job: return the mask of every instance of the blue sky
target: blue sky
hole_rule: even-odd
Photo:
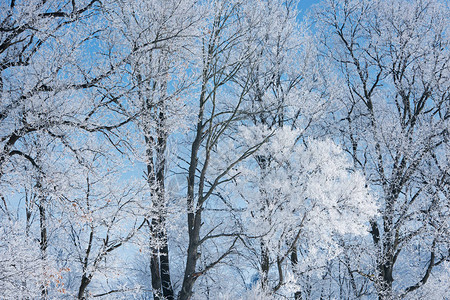
[[[318,0],[300,0],[298,8],[299,8],[300,12],[300,13],[299,17],[303,17],[303,14],[307,11],[308,11],[311,6],[320,2],[322,1]]]
[[[300,0],[300,9],[308,8],[313,4],[319,3],[321,1],[317,0]]]

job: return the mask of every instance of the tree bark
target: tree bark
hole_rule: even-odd
[[[187,208],[188,212],[187,216],[188,220],[188,226],[189,242],[187,254],[185,271],[181,290],[178,296],[178,300],[189,300],[192,294],[192,288],[198,276],[195,272],[197,260],[199,256],[198,249],[200,237],[201,217],[202,210],[201,203],[202,195],[200,190],[198,195],[199,201],[197,209],[194,204],[195,192],[195,179],[198,162],[198,152],[200,148],[203,135],[203,130],[204,126],[203,122],[206,88],[206,76],[207,68],[205,67],[203,71],[203,77],[202,90],[199,101],[199,106],[198,119],[195,138],[192,144],[191,151],[188,174]]]
[[[152,218],[150,228],[151,234],[150,247],[151,251],[150,264],[151,275],[151,279],[153,298],[156,300],[162,299],[162,290],[161,277],[160,268],[159,253],[159,249],[151,244],[154,242],[153,240],[158,238],[156,233],[156,229],[158,225],[156,218]]]
[[[47,218],[45,205],[43,196],[40,196],[38,208],[39,208],[40,224],[40,244],[41,258],[44,262],[47,258],[47,248],[48,244],[47,233]],[[45,282],[44,282],[41,287],[41,296],[43,300],[47,299],[48,295],[48,290]]]
[[[161,276],[162,286],[163,296],[168,300],[174,300],[174,293],[171,281],[170,272],[169,253],[167,239],[166,233],[163,239],[164,241],[164,245],[161,250],[161,254],[160,258],[161,264]]]
[[[298,260],[297,247],[294,246],[291,253],[291,262],[293,267],[294,267],[298,264]],[[298,291],[294,292],[294,300],[302,300],[302,298],[301,291]]]
[[[261,277],[262,275],[261,281],[261,285],[263,289],[269,288],[268,287],[268,276],[270,265],[268,249],[263,240],[261,240],[261,267]]]
[[[197,213],[195,217],[195,223],[194,227],[190,231],[189,238],[189,242],[185,272],[182,288],[178,297],[179,300],[188,300],[192,296],[192,292],[194,284],[197,279],[201,274],[197,274],[195,271],[197,261],[199,257],[198,248],[200,228],[201,213]]]
[[[166,231],[166,217],[167,205],[165,197],[165,160],[167,140],[167,134],[165,131],[165,117],[163,105],[163,99],[158,103],[159,109],[157,116],[156,145],[154,145],[155,139],[147,132],[145,140],[147,145],[147,158],[149,162],[147,168],[148,183],[151,191],[151,195],[156,215],[152,217],[150,227],[151,239],[150,243],[151,253],[150,265],[151,273],[151,280],[154,299],[161,299],[174,300],[174,294],[171,281],[168,239]],[[148,106],[147,109],[152,109]],[[152,245],[153,243],[158,246]]]
[[[83,274],[77,297],[80,300],[86,300],[85,293],[87,287],[90,283],[91,279],[85,274]]]

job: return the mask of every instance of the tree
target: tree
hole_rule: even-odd
[[[297,144],[302,142],[309,146],[308,137],[320,137],[319,124],[328,111],[333,109],[333,96],[336,81],[323,75],[327,70],[327,65],[319,61],[314,39],[304,27],[298,27],[296,2],[289,2],[279,6],[273,5],[268,11],[265,26],[258,37],[260,43],[265,45],[259,49],[257,57],[250,65],[252,85],[246,101],[247,119],[242,122],[243,126],[250,128],[247,134],[256,140],[259,133],[273,131],[274,137],[251,157],[252,164],[245,164],[252,170],[244,173],[244,181],[252,184],[247,201],[249,208],[253,213],[243,218],[248,221],[260,213],[256,228],[266,228],[257,234],[248,232],[249,224],[241,224],[246,229],[242,235],[251,247],[243,252],[247,253],[246,260],[250,256],[257,256],[259,268],[259,283],[266,293],[289,295],[284,288],[290,285],[296,298],[301,297],[300,282],[312,274],[314,269],[322,272],[326,265],[318,262],[312,266],[307,262],[314,256],[308,256],[304,250],[309,246],[314,247],[315,236],[306,233],[311,224],[303,224],[302,220],[307,218],[313,210],[309,211],[306,198],[314,196],[306,196],[295,188],[307,186],[310,182],[307,177],[302,177],[302,166],[306,168],[302,159],[311,160],[311,153]],[[287,279],[288,259],[296,272]],[[274,266],[279,271],[276,283],[272,282],[276,276],[272,272]],[[305,261],[301,266],[302,271],[297,270],[300,265],[299,254]],[[317,187],[318,192],[327,190],[325,186]],[[296,209],[281,208],[287,203]],[[355,218],[354,223],[363,222],[363,218]],[[331,229],[323,235],[333,235]],[[259,248],[254,246],[255,240],[259,242]],[[323,258],[328,256],[322,251]],[[333,243],[329,242],[329,247],[333,247]],[[324,242],[323,249],[328,248]],[[349,202],[357,200],[353,197]],[[340,183],[334,185],[337,189]],[[371,203],[368,197],[367,204]],[[313,141],[311,147],[317,142]],[[277,183],[281,188],[276,188]],[[323,236],[317,233],[317,237]]]
[[[185,126],[184,121],[188,112],[185,105],[186,89],[192,85],[193,77],[188,75],[188,68],[193,66],[186,62],[190,56],[188,49],[192,48],[193,40],[198,34],[199,23],[203,16],[195,1],[176,1],[132,1],[112,2],[108,8],[110,21],[117,29],[118,41],[125,50],[126,62],[121,68],[121,73],[128,84],[118,93],[125,94],[121,99],[124,108],[123,113],[130,116],[136,115],[133,121],[135,127],[131,129],[135,132],[133,150],[137,154],[136,158],[146,166],[143,171],[146,182],[149,201],[149,206],[141,205],[147,211],[145,215],[149,231],[151,283],[154,299],[175,299],[171,279],[167,222],[168,214],[168,196],[165,189],[168,162],[171,158],[167,148],[170,136]]]
[[[340,148],[331,141],[307,140],[304,145],[296,144],[299,134],[298,130],[294,130],[284,127],[266,144],[255,153],[255,160],[260,166],[261,162],[259,158],[261,154],[270,158],[264,167],[255,167],[255,162],[250,163],[248,169],[243,168],[241,172],[246,176],[238,184],[238,188],[247,204],[247,219],[252,221],[245,225],[248,236],[260,237],[260,242],[263,246],[259,255],[262,260],[260,280],[261,288],[269,293],[287,296],[294,294],[296,299],[301,299],[302,285],[302,281],[308,276],[320,276],[326,268],[327,262],[339,254],[341,250],[339,241],[344,235],[367,236],[367,220],[376,215],[377,208],[365,185],[365,178],[356,172],[350,172],[351,163]],[[255,140],[258,130],[250,128],[244,136],[246,140]],[[275,266],[277,272],[271,272],[271,266]],[[313,294],[321,292],[317,287]]]
[[[221,264],[229,264],[241,272],[246,272],[245,267],[234,261],[236,254],[247,252],[241,243],[246,244],[247,237],[252,236],[244,220],[250,219],[242,216],[242,206],[236,198],[237,194],[232,183],[240,178],[240,166],[253,156],[261,165],[270,161],[266,145],[272,138],[279,142],[275,135],[283,133],[282,126],[296,128],[310,125],[323,107],[323,101],[314,102],[323,90],[313,83],[317,80],[317,73],[310,77],[305,76],[306,70],[295,69],[304,65],[314,67],[309,53],[299,62],[302,47],[308,47],[294,40],[300,36],[295,25],[296,12],[295,2],[283,3],[273,2],[258,6],[254,3],[237,3],[222,3],[214,9],[213,27],[207,31],[212,36],[204,40],[203,55],[202,82],[198,115],[187,169],[188,173],[187,199],[189,243],[185,273],[179,299],[189,298],[195,282]],[[269,272],[267,246],[263,245],[260,254],[262,274]],[[242,129],[246,125],[256,134],[247,140],[242,135]],[[207,287],[205,293],[212,296],[219,292]],[[292,131],[299,135],[292,142],[291,147],[301,138],[300,131]],[[226,249],[221,252],[212,250],[216,247]],[[312,97],[311,102],[306,101],[307,96]],[[320,104],[316,111],[311,107]],[[262,174],[265,168],[260,166]],[[264,211],[264,204],[259,207]],[[252,122],[259,126],[251,126]],[[197,261],[202,265],[197,267]]]
[[[232,236],[225,250],[218,253],[199,270],[196,264],[201,257],[200,249],[208,242],[215,238],[229,237],[228,234],[215,234],[216,230],[220,229],[221,224],[208,224],[203,227],[205,219],[203,215],[205,208],[219,186],[223,186],[234,177],[229,173],[237,164],[251,155],[262,144],[264,140],[240,151],[229,161],[219,166],[210,167],[210,163],[214,159],[216,147],[225,141],[232,141],[229,136],[233,126],[240,117],[241,106],[251,84],[248,79],[241,85],[235,82],[236,75],[243,71],[243,67],[255,53],[255,48],[252,29],[258,29],[260,24],[262,15],[258,14],[254,6],[256,2],[228,1],[218,1],[211,4],[208,8],[207,23],[203,30],[204,34],[199,42],[200,50],[198,54],[201,59],[198,66],[200,84],[196,112],[196,122],[192,129],[192,137],[187,162],[187,194],[186,201],[188,240],[188,244],[183,282],[178,298],[183,300],[191,297],[194,285],[198,278],[214,267],[230,254],[238,241],[238,237]],[[226,90],[228,99],[223,97]],[[202,227],[207,229],[202,233]]]
[[[341,97],[342,111],[334,116],[337,124],[331,134],[339,134],[346,150],[352,157],[356,168],[361,169],[369,180],[381,206],[381,217],[371,220],[371,248],[374,264],[366,262],[364,268],[357,267],[363,263],[352,259],[347,269],[354,274],[361,274],[373,281],[380,300],[403,297],[425,285],[433,272],[439,272],[438,266],[449,258],[447,233],[448,201],[443,190],[448,183],[448,161],[443,153],[448,149],[449,101],[449,73],[448,4],[438,1],[327,1],[315,14],[325,57],[335,64],[334,70],[341,76],[343,88]]]
[[[102,23],[92,21],[101,19],[98,1],[3,1],[1,5],[0,56],[0,83],[1,95],[0,118],[1,122],[0,151],[0,178],[2,206],[2,219],[14,219],[14,209],[18,210],[17,223],[24,217],[25,225],[25,233],[16,235],[31,240],[23,242],[33,246],[34,237],[38,237],[40,253],[38,265],[53,264],[56,260],[54,255],[57,226],[53,217],[57,212],[52,210],[67,187],[66,176],[70,171],[71,159],[86,167],[88,154],[101,150],[82,138],[94,139],[107,135],[132,119],[115,114],[112,120],[101,119],[103,115],[115,102],[103,96],[100,90],[104,80],[113,73],[118,63],[106,66],[91,63],[100,56],[96,44]],[[41,293],[43,298],[48,298],[51,279],[41,279]],[[38,216],[38,233],[35,229],[35,212]],[[23,200],[26,207],[21,206]]]
[[[58,272],[53,264],[49,264],[41,259],[39,243],[25,234],[24,224],[12,219],[3,219],[1,225],[0,256],[1,254],[0,265],[0,286],[2,289],[2,296],[9,299],[16,298],[39,298],[42,294],[42,287],[61,279],[61,274]]]
[[[124,280],[120,280],[120,276],[125,276],[127,264],[123,262],[118,252],[133,240],[145,223],[145,214],[138,213],[141,207],[140,199],[143,195],[139,185],[122,185],[118,184],[122,175],[119,168],[106,159],[103,152],[102,155],[93,155],[89,168],[73,163],[72,170],[77,170],[78,176],[71,175],[66,181],[70,188],[65,189],[61,192],[59,201],[53,201],[55,206],[59,206],[53,210],[53,220],[59,222],[61,228],[58,240],[53,243],[60,248],[58,263],[64,266],[68,274],[64,277],[71,279],[72,284],[65,287],[68,293],[79,299],[87,299],[93,296],[138,292],[139,288]],[[90,291],[89,289],[93,282],[95,288]]]
[[[0,286],[6,297],[41,298],[129,298],[178,299],[353,298],[378,296],[382,300],[406,297],[446,297],[445,280],[449,272],[449,137],[449,86],[448,5],[437,0],[353,1],[328,0],[316,8],[312,22],[299,23],[298,1],[188,0],[74,0],[68,1],[14,0],[0,2],[0,233]]]

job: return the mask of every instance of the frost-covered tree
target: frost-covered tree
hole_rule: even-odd
[[[293,169],[284,170],[284,162],[277,160],[278,150],[288,160],[296,160],[303,151],[298,144],[310,137],[318,136],[322,134],[316,130],[318,124],[327,111],[333,108],[332,102],[335,82],[331,76],[325,77],[323,73],[327,72],[326,65],[319,61],[314,39],[306,29],[298,26],[296,3],[289,2],[279,6],[274,5],[267,8],[267,17],[257,38],[263,46],[259,48],[256,56],[247,67],[251,75],[252,85],[245,101],[248,118],[242,121],[243,127],[249,127],[249,135],[255,140],[262,139],[262,131],[268,136],[273,135],[268,142],[269,148],[262,146],[263,150],[252,156],[252,171],[243,176],[243,181],[253,182],[254,177],[258,178],[262,190],[264,185],[270,185],[276,176],[281,176],[274,184],[288,184],[289,177],[298,171]],[[268,293],[281,292],[280,288],[290,285],[285,279],[286,273],[285,267],[288,260],[294,265],[298,264],[299,255],[303,253],[298,246],[307,244],[299,242],[299,237],[290,240],[278,241],[282,245],[291,244],[284,249],[287,253],[274,255],[271,243],[278,238],[268,234],[248,234],[248,224],[241,225],[246,228],[242,236],[252,243],[259,241],[259,246],[252,245],[249,250],[258,261],[259,283]],[[253,193],[259,201],[259,213],[275,224],[283,220],[282,214],[272,215],[272,211],[268,206],[270,202],[275,206],[280,204],[274,195],[264,197],[257,193],[266,193],[255,186]],[[302,288],[297,284],[312,273],[299,272],[291,277],[291,289],[300,289],[291,293],[299,298]],[[273,269],[279,269],[278,283],[273,283]],[[296,222],[289,229],[284,227],[285,234],[293,234]],[[297,203],[299,209],[308,209],[303,206],[300,194]],[[304,177],[291,185],[301,185]],[[314,268],[323,270],[325,263],[320,268],[318,263]],[[252,216],[243,217],[246,223]],[[291,174],[282,177],[282,171]],[[264,229],[264,221],[258,224]],[[237,140],[241,139],[239,130]],[[282,291],[286,296],[290,292]],[[250,207],[253,201],[248,201]],[[306,270],[309,264],[304,264]],[[267,180],[263,179],[267,173]],[[363,222],[361,217],[358,222]],[[232,150],[228,148],[224,152]],[[291,216],[295,219],[299,216]]]
[[[264,291],[277,295],[294,296],[299,300],[306,289],[303,282],[309,276],[319,276],[324,273],[328,261],[335,257],[342,251],[339,241],[345,235],[363,236],[368,234],[368,220],[376,215],[377,208],[365,185],[365,178],[357,172],[351,171],[351,163],[342,150],[330,140],[320,141],[311,139],[302,144],[296,144],[300,131],[285,127],[280,129],[270,141],[264,145],[255,153],[256,158],[260,155],[270,156],[270,160],[265,161],[266,166],[260,167],[260,160],[251,161],[239,171],[244,175],[238,182],[238,189],[247,205],[246,212],[246,234],[250,237],[260,237],[262,263],[260,284]],[[250,141],[258,138],[267,128],[250,128],[244,128],[243,138]],[[312,292],[311,297],[317,297],[322,290],[318,288]]]
[[[298,1],[216,0],[90,0],[44,1],[0,0],[0,288],[5,298],[212,299],[294,299],[378,297],[382,300],[400,298],[447,298],[449,266],[449,91],[448,4],[439,0],[351,1],[327,0],[314,11],[312,23],[299,23]]]
[[[198,33],[203,15],[200,6],[194,1],[123,1],[111,2],[107,9],[108,17],[115,28],[116,43],[121,45],[123,54],[128,58],[120,69],[120,73],[125,80],[123,88],[114,92],[120,97],[123,113],[130,116],[135,116],[131,130],[134,143],[129,145],[133,151],[132,159],[138,162],[138,167],[143,167],[140,171],[144,176],[148,198],[141,203],[141,209],[146,211],[144,215],[149,234],[146,243],[150,245],[149,249],[152,293],[154,299],[174,299],[169,259],[169,247],[167,222],[170,196],[166,191],[167,168],[171,159],[171,154],[168,145],[171,136],[185,127],[189,111],[186,107],[187,89],[193,85],[194,74],[188,72],[196,58],[189,51],[193,50],[194,39],[198,37]]]
[[[0,226],[1,230],[0,247],[0,286],[2,290],[2,297],[9,299],[19,298],[23,299],[38,298],[42,296],[43,287],[47,287],[51,284],[57,284],[57,288],[62,288],[61,281],[61,274],[57,270],[53,262],[48,263],[41,258],[40,246],[38,241],[31,238],[26,234],[25,223],[7,219],[2,219]]]
[[[35,245],[37,240],[40,253],[36,260],[36,265],[48,264],[58,266],[58,245],[61,226],[57,217],[59,204],[71,205],[63,200],[62,195],[68,196],[71,191],[69,179],[77,177],[79,168],[70,169],[75,164],[89,169],[89,156],[93,153],[101,153],[107,149],[100,146],[100,136],[107,136],[130,119],[113,113],[109,108],[115,104],[99,90],[105,91],[104,80],[111,75],[119,62],[112,64],[102,58],[99,34],[103,29],[100,1],[1,1],[0,6],[0,151],[1,219],[19,223],[23,222],[23,226],[15,226],[15,230],[25,229],[24,233],[16,235],[28,239],[22,245]],[[52,283],[40,285],[43,298],[52,297],[59,293],[54,284],[55,278],[48,277],[43,281]],[[30,291],[34,289],[30,284],[39,282],[31,280],[27,287]]]
[[[61,192],[59,201],[53,201],[53,211],[52,222],[59,222],[58,239],[53,246],[59,248],[57,262],[62,269],[67,270],[64,275],[66,294],[79,299],[86,299],[100,295],[118,295],[123,298],[125,292],[132,294],[141,290],[138,285],[122,278],[127,275],[129,266],[122,255],[128,244],[145,224],[145,214],[140,212],[143,194],[139,184],[119,184],[122,174],[119,167],[115,166],[99,155],[93,155],[89,168],[73,164],[71,170],[76,170],[77,176],[72,175],[66,181],[67,187]]]
[[[446,191],[449,181],[448,140],[450,94],[449,75],[449,7],[446,1],[327,1],[316,10],[317,29],[321,40],[324,57],[334,64],[333,70],[341,77],[343,87],[338,98],[342,104],[341,112],[335,114],[336,125],[329,125],[330,133],[339,137],[349,155],[353,158],[354,166],[365,174],[378,200],[381,216],[371,220],[371,239],[360,250],[368,254],[358,257],[351,253],[345,265],[348,271],[346,278],[354,283],[351,285],[355,296],[364,282],[360,276],[372,281],[380,300],[409,296],[426,284],[431,277],[439,277],[441,266],[449,259],[448,220],[448,195]]]
[[[219,156],[216,150],[223,143],[233,143],[232,133],[234,126],[243,115],[243,103],[251,85],[251,73],[246,72],[245,66],[257,55],[258,46],[256,37],[260,32],[264,18],[263,8],[258,1],[217,1],[206,4],[206,22],[202,28],[202,34],[197,41],[198,46],[196,54],[200,59],[195,67],[198,71],[200,85],[196,87],[194,118],[195,122],[190,126],[188,158],[186,160],[187,180],[187,195],[186,200],[188,243],[184,276],[178,299],[189,299],[192,295],[196,281],[219,264],[234,251],[238,237],[229,233],[230,227],[218,218],[214,218],[208,208],[213,203],[219,189],[233,179],[232,170],[235,166],[252,154],[264,141],[259,141],[249,147],[238,149],[230,159],[216,165],[214,163]],[[238,82],[239,75],[245,76],[246,80]],[[206,255],[201,255],[205,249],[210,249]],[[214,247],[219,242],[222,249]]]

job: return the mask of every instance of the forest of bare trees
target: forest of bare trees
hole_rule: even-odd
[[[295,299],[449,299],[450,291],[450,5],[447,0],[323,0],[310,7],[294,0],[0,0],[0,299]]]

